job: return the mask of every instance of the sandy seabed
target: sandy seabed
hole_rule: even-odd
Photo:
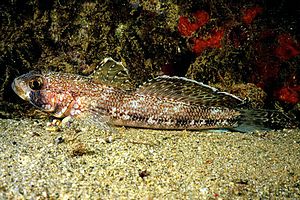
[[[206,131],[198,132],[116,128],[114,133],[102,131],[94,127],[83,127],[77,126],[58,130],[47,127],[45,120],[27,119],[0,119],[0,199],[260,199],[300,199],[300,129],[248,134],[233,132],[216,132]]]

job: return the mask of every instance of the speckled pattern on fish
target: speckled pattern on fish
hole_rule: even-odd
[[[245,132],[257,129],[263,129],[289,127],[293,126],[291,120],[282,113],[277,111],[255,110],[242,109],[243,100],[235,96],[225,92],[220,92],[216,89],[207,85],[195,81],[180,77],[161,76],[151,80],[137,88],[131,87],[128,75],[126,70],[122,64],[109,58],[104,60],[97,71],[101,72],[105,71],[105,75],[101,74],[102,80],[97,79],[97,72],[88,77],[60,72],[30,72],[19,77],[14,80],[12,87],[18,95],[40,109],[51,114],[56,117],[61,118],[69,116],[76,118],[83,118],[87,116],[92,116],[108,123],[112,125],[142,128],[163,129],[185,129],[189,130],[212,129],[232,129]]]

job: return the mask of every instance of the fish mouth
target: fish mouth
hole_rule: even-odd
[[[17,78],[12,82],[11,86],[14,92],[20,97],[24,100],[29,101],[30,99],[29,95],[30,91],[25,85],[25,84],[18,80],[18,78]]]

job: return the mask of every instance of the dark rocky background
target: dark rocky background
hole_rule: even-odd
[[[27,115],[32,115],[33,111],[31,106],[16,96],[9,86],[15,77],[32,70],[53,70],[87,75],[91,73],[103,58],[110,57],[123,62],[129,70],[131,77],[139,83],[156,76],[164,74],[182,76],[195,79],[248,99],[252,108],[260,108],[281,109],[293,114],[299,115],[300,83],[299,79],[300,69],[300,30],[299,25],[300,9],[296,2],[285,0],[267,0],[235,1],[223,0],[219,1],[205,0],[201,1],[187,0],[172,1],[152,0],[147,1],[131,0],[96,1],[54,0],[43,1],[39,0],[3,0],[0,4],[0,117],[5,118]]]

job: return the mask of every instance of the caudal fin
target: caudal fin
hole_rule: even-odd
[[[276,130],[286,128],[295,128],[298,126],[298,122],[294,119],[279,111],[273,110],[252,110],[242,109],[240,110],[241,114],[239,121],[238,126],[234,128],[234,130],[242,132],[267,131],[270,130]]]

